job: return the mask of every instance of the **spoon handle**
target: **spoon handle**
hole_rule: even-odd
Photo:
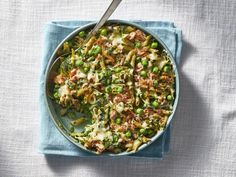
[[[88,35],[86,39],[86,41],[91,37],[89,36],[95,35],[97,32],[104,24],[107,20],[112,14],[118,6],[122,0],[112,0],[112,1],[108,8],[99,21],[96,25],[91,31]]]

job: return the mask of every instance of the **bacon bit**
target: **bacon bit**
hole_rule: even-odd
[[[153,73],[149,73],[151,74],[149,75],[151,79],[157,79],[157,75]]]
[[[145,48],[140,48],[142,49],[137,49],[137,54],[144,57],[145,55],[146,57],[149,53],[147,49]]]
[[[94,147],[95,147],[97,143],[100,143],[100,140],[92,140],[91,142],[91,146]]]
[[[173,82],[173,78],[170,77],[166,75],[164,75],[160,77],[160,79],[168,83],[169,83]]]
[[[102,57],[101,53],[100,55],[99,53],[96,58],[96,60],[98,60],[99,61]]]
[[[126,118],[126,122],[128,122],[131,126],[132,124],[131,125],[132,117],[133,116],[130,115],[126,116],[125,120]]]
[[[76,83],[77,79],[77,76],[76,75],[74,76],[70,79],[71,82]]]
[[[110,128],[112,129],[116,129],[117,125],[115,124],[110,124]]]
[[[163,110],[159,109],[155,112],[159,115],[162,115],[162,111]]]
[[[145,41],[146,37],[145,33],[141,32],[143,31],[137,30],[135,31],[136,35],[136,37],[135,35],[136,39],[143,41]]]
[[[143,69],[143,65],[140,63],[139,62],[136,66],[135,70],[137,73],[141,71]]]
[[[107,42],[103,45],[109,48],[113,47],[112,46],[112,44],[108,42]]]
[[[136,32],[133,32],[129,33],[130,34],[126,37],[130,40],[133,40],[135,38],[136,34]]]
[[[134,121],[133,124],[135,127],[136,129],[136,127],[141,128],[142,126],[142,124],[140,122],[136,121]]]
[[[117,104],[117,103],[122,102],[126,101],[125,100],[125,96],[122,94],[118,94],[113,98],[113,102]]]
[[[96,42],[98,45],[102,45],[107,41],[107,37],[101,36],[103,37],[98,38]]]
[[[78,107],[79,103],[80,104],[79,100],[75,99],[72,99],[72,102],[75,107]]]
[[[136,114],[131,110],[129,110],[129,114],[133,117],[136,117]]]
[[[168,80],[170,78],[167,76],[161,76],[160,79],[163,80]]]
[[[117,116],[117,112],[115,111],[111,111],[110,119],[111,117],[111,119],[115,119]]]
[[[104,144],[103,146],[100,140],[92,140],[91,143],[91,147],[96,149],[98,153],[102,153],[105,149]]]
[[[123,125],[119,127],[118,130],[118,131],[123,132],[127,129],[125,125]]]
[[[133,111],[130,110],[126,112],[126,116],[127,114],[126,119],[126,120],[130,121],[134,119],[136,116]]]
[[[142,88],[148,88],[149,86],[149,81],[148,80],[140,79],[139,80],[139,86]]]
[[[62,76],[64,75],[60,74],[56,76],[54,80],[54,83],[59,84],[63,84],[65,81],[65,77]]]
[[[76,69],[72,69],[74,70],[71,70],[69,74],[70,78],[71,78],[75,75],[77,70]]]
[[[147,118],[155,112],[151,109],[150,108],[146,108],[144,111],[144,117],[148,117]]]

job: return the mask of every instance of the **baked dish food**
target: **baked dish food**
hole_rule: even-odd
[[[70,135],[85,147],[98,153],[108,152],[117,153],[128,151],[137,151],[141,145],[149,142],[152,137],[165,128],[168,118],[172,113],[175,96],[175,75],[174,68],[169,56],[165,50],[155,38],[135,27],[127,25],[109,24],[102,27],[98,34],[91,37],[88,42],[84,43],[85,38],[89,31],[81,31],[73,38],[63,44],[63,47],[58,50],[58,56],[61,56],[61,63],[54,81],[53,100],[61,106],[61,113],[65,118],[71,120],[71,130]],[[82,131],[78,131],[76,128],[86,123]],[[67,55],[62,55],[66,53],[71,53]]]

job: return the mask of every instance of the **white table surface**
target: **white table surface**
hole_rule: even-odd
[[[68,0],[64,1],[52,0],[37,0],[33,1],[23,0],[0,0],[0,120],[0,177],[15,176],[57,176],[106,177],[119,177],[123,176],[148,177],[156,176],[167,177],[193,177],[198,176],[205,177],[236,177],[236,171],[236,33],[236,0],[230,0],[133,0],[124,0],[112,17],[124,19],[159,20],[174,21],[176,25],[183,30],[183,50],[180,70],[181,86],[181,97],[177,113],[173,123],[173,128],[170,153],[161,161],[146,159],[96,159],[55,156],[47,157],[37,152],[39,141],[39,113],[38,98],[40,63],[42,55],[42,34],[45,24],[52,20],[61,20],[74,19],[95,20],[99,18],[106,8],[110,1],[94,0]]]

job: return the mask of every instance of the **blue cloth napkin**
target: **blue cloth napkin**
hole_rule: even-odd
[[[58,45],[66,36],[77,28],[91,22],[92,21],[58,21],[47,24],[44,35],[44,47],[41,67],[40,84],[40,96],[39,100],[40,106],[41,129],[40,134],[40,142],[39,151],[44,154],[48,154],[63,155],[84,157],[91,156],[97,156],[87,152],[79,148],[67,140],[57,129],[52,121],[50,117],[45,103],[43,90],[44,84],[44,80],[45,70],[47,66],[49,59],[52,54],[54,50]],[[149,29],[158,34],[158,35],[168,47],[172,53],[178,65],[179,64],[182,45],[182,37],[181,30],[175,27],[172,22],[143,21],[132,21]],[[165,153],[169,150],[170,139],[170,135],[171,127],[169,126],[163,134],[154,142],[149,146],[142,150],[129,156],[138,157],[162,158]]]

